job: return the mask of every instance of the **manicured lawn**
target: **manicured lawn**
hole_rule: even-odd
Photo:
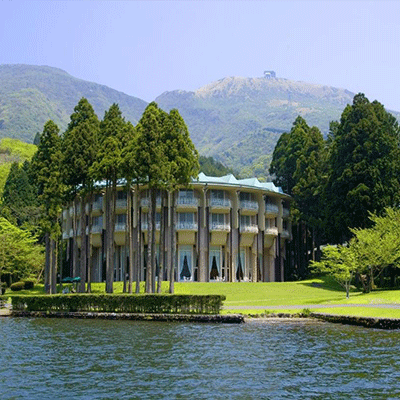
[[[387,290],[377,291],[367,294],[355,291],[351,292],[350,299],[346,299],[344,290],[331,279],[326,277],[322,278],[296,282],[270,283],[252,283],[248,282],[232,283],[217,282],[213,283],[200,283],[196,282],[186,283],[175,283],[175,294],[221,294],[226,296],[225,307],[236,307],[232,310],[223,310],[223,314],[234,313],[250,314],[277,313],[299,313],[303,312],[303,307],[291,308],[290,306],[317,305],[352,304],[388,304],[393,303],[400,304],[400,290]],[[352,315],[377,317],[400,318],[400,309],[395,309],[364,307],[349,307],[335,308],[313,308],[309,311],[341,315]],[[25,294],[27,295],[44,294],[43,285],[37,285],[33,290],[27,291],[13,292],[8,289],[6,295],[8,296]],[[92,293],[105,293],[105,283],[92,283]],[[114,293],[122,293],[123,283],[117,281],[114,285]],[[168,293],[169,283],[163,281],[162,293]],[[141,282],[141,293],[144,293],[144,282]],[[283,308],[273,308],[279,306]]]

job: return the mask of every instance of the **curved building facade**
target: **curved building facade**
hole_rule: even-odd
[[[169,193],[164,206],[161,210],[161,192],[158,193],[156,204],[156,230],[157,264],[163,256],[163,265],[168,265],[171,259],[172,238],[171,234],[172,210],[176,211],[176,254],[175,281],[197,281],[201,282],[222,281],[230,282],[243,281],[282,281],[284,274],[283,268],[286,242],[291,239],[291,226],[289,216],[290,196],[285,194],[271,182],[261,183],[256,178],[239,180],[232,175],[220,177],[211,177],[200,173],[197,179],[192,181],[188,188],[181,188],[175,196],[175,207],[172,207],[172,197]],[[104,197],[101,191],[94,196],[92,207],[92,218],[90,232],[91,251],[86,251],[92,262],[90,277],[91,282],[100,282],[105,280],[105,270],[104,237],[106,233]],[[136,252],[140,246],[140,261],[139,272],[140,280],[145,280],[148,236],[149,191],[146,186],[142,186],[132,193],[133,212],[133,237],[141,237],[133,244]],[[127,204],[127,194],[121,185],[117,192],[114,234],[115,247],[114,262],[114,281],[121,281],[126,277],[129,252],[126,240]],[[89,206],[84,207],[85,218],[81,218],[81,208],[79,204],[63,210],[63,237],[67,242],[67,263],[71,269],[71,275],[77,274],[72,263],[73,247],[77,246],[81,254],[81,221],[88,223],[88,214]],[[162,234],[164,239],[164,251],[160,251],[160,238]],[[165,270],[162,274],[163,281],[169,279]],[[89,225],[83,230],[89,237]],[[164,223],[160,224],[162,214]],[[75,212],[79,218],[74,218]]]

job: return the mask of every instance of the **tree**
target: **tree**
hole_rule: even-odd
[[[32,230],[37,223],[39,211],[37,199],[36,188],[30,181],[28,174],[30,166],[29,162],[27,160],[21,167],[17,162],[13,162],[3,190],[3,196],[1,210],[2,215],[18,226],[26,225]]]
[[[312,271],[327,274],[333,277],[346,291],[346,297],[349,298],[350,286],[352,280],[357,270],[357,259],[352,248],[345,246],[337,245],[339,246],[328,245],[323,250],[323,255],[321,261],[311,261],[310,267]]]
[[[172,215],[171,233],[172,241],[172,252],[171,263],[169,272],[170,282],[170,293],[174,293],[174,280],[176,261],[176,223],[175,200],[175,194],[179,187],[188,185],[193,177],[197,177],[199,170],[198,153],[190,138],[188,129],[183,119],[177,110],[173,109],[165,118],[163,129],[167,161],[166,162],[166,173],[167,171],[166,187],[172,194],[172,205],[171,209]]]
[[[32,173],[36,182],[41,210],[40,225],[46,237],[46,254],[45,283],[46,291],[51,294],[56,293],[56,281],[58,241],[61,231],[60,225],[58,219],[61,212],[61,207],[64,191],[64,187],[61,181],[61,140],[58,134],[60,128],[51,120],[45,124],[38,149],[32,159]]]
[[[287,257],[290,263],[285,270],[286,277],[290,279],[297,278],[306,278],[309,258],[316,259],[314,249],[320,247],[320,234],[323,223],[323,205],[322,196],[326,165],[325,143],[319,129],[315,127],[310,128],[302,117],[298,116],[295,121],[290,132],[282,134],[274,150],[270,173],[275,175],[275,184],[282,186],[285,191],[292,196],[294,200],[291,205],[291,215],[293,222],[293,239],[288,247],[289,255],[294,254],[294,257]]]
[[[350,228],[365,228],[370,225],[369,212],[382,213],[385,207],[397,205],[400,199],[400,187],[398,171],[400,166],[399,139],[400,129],[396,120],[377,100],[371,103],[362,93],[355,95],[352,105],[348,105],[343,111],[340,122],[331,126],[328,166],[328,179],[325,191],[326,217],[329,221],[328,232],[330,241],[336,243],[342,243],[351,237]]]
[[[43,265],[44,259],[43,247],[37,244],[37,238],[27,231],[17,227],[4,218],[0,216],[0,240],[2,244],[0,248],[0,279],[3,274],[9,274],[16,280],[25,279],[34,276],[38,276]]]
[[[91,195],[93,191],[93,179],[90,173],[90,169],[97,156],[98,146],[98,137],[100,125],[99,121],[92,107],[86,98],[82,98],[74,109],[74,111],[70,118],[70,122],[63,136],[62,146],[63,158],[62,164],[63,180],[67,187],[67,196],[66,200],[73,200],[75,209],[73,223],[74,240],[73,241],[73,258],[72,267],[73,275],[78,274],[78,260],[77,227],[78,229],[77,216],[78,212],[77,197],[78,191],[80,195],[80,200],[81,217],[80,221],[81,251],[79,274],[81,278],[80,291],[85,291],[86,273],[86,261],[87,257],[86,250],[87,246],[86,242],[85,203],[86,197]]]
[[[106,183],[105,193],[106,219],[106,293],[113,293],[114,268],[114,257],[115,247],[114,242],[115,220],[116,195],[117,191],[117,181],[122,175],[121,167],[122,161],[122,151],[129,141],[126,123],[117,104],[113,104],[105,114],[103,119],[100,124],[100,137],[99,150],[96,156],[96,160],[91,169],[91,174],[95,179],[100,180],[104,179]]]
[[[156,208],[156,191],[165,187],[165,183],[168,179],[169,175],[167,159],[166,155],[167,149],[167,144],[163,135],[163,124],[165,117],[165,112],[159,109],[156,103],[152,102],[146,108],[136,128],[138,133],[137,149],[136,156],[139,176],[146,180],[149,191],[148,236],[148,252],[146,274],[146,292],[151,293],[155,291],[156,256],[155,245],[155,230]]]

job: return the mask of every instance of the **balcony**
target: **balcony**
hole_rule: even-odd
[[[265,208],[265,214],[277,216],[279,213],[279,209],[278,205],[273,204],[269,203],[266,203]]]
[[[116,210],[126,210],[127,206],[127,199],[117,199],[116,202]]]
[[[230,225],[228,224],[220,223],[216,222],[212,222],[210,225],[210,230],[213,231],[230,231]]]
[[[276,227],[267,227],[265,230],[265,235],[273,236],[277,236],[278,234],[278,228]]]
[[[148,222],[142,222],[141,225],[141,230],[144,231],[148,231],[148,224],[149,226]],[[160,222],[156,222],[156,230],[160,230],[161,225]]]
[[[103,203],[102,198],[98,199],[97,201],[93,202],[92,211],[93,212],[97,212],[102,211],[103,205]]]
[[[241,200],[240,202],[240,206],[241,210],[254,211],[256,211],[257,212],[259,208],[258,202],[257,201],[247,200]]]
[[[191,197],[178,197],[177,200],[177,206],[184,207],[188,207],[188,208],[192,207],[196,207],[197,208],[199,204],[199,199],[195,197],[189,198]]]
[[[210,207],[217,208],[231,208],[231,202],[229,199],[211,198],[210,197],[209,203]]]
[[[91,228],[91,233],[93,234],[97,234],[102,232],[102,226],[100,225],[93,225]]]
[[[253,225],[246,225],[240,226],[240,232],[243,233],[250,233],[257,234],[258,232],[258,225],[257,225],[251,224]]]
[[[287,208],[283,208],[283,218],[288,218],[290,215],[290,210]]]
[[[115,226],[115,232],[125,232],[126,228],[126,224],[124,223],[116,223]]]
[[[150,203],[150,199],[147,197],[140,199],[140,201],[141,207],[146,208],[148,208]],[[160,207],[161,205],[161,197],[157,197],[156,200],[156,207]],[[126,205],[125,203],[125,207],[126,209]]]
[[[199,229],[197,223],[193,222],[178,222],[176,230],[189,230],[191,231]]]

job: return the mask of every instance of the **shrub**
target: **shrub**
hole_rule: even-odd
[[[16,282],[11,285],[10,288],[13,291],[20,291],[24,289],[25,289],[25,282],[19,281],[20,282]]]
[[[130,295],[126,294],[120,295],[100,294],[58,294],[50,296],[46,295],[32,296],[13,296],[12,300],[13,308],[17,310],[38,311],[50,311],[69,312],[84,311],[111,312],[134,313],[161,313],[184,314],[219,314],[225,296],[217,295],[170,295],[148,294]]]
[[[29,280],[25,280],[24,282],[25,286],[24,288],[27,290],[33,289],[34,287],[34,281]]]

